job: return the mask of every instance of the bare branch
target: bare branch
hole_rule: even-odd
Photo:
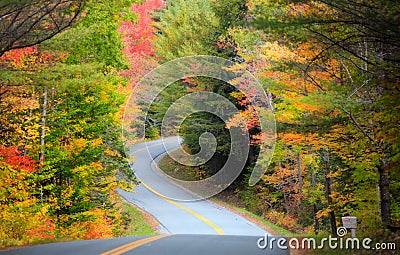
[[[363,133],[365,137],[367,137],[374,145],[375,143],[375,139],[370,136],[362,127],[357,121],[354,117],[352,113],[344,108],[345,107],[340,106],[340,109],[348,115],[353,123],[356,127],[358,129]]]
[[[0,56],[9,50],[27,47],[35,45],[49,39],[72,25],[76,21],[83,9],[86,0],[34,0],[30,1],[24,0],[16,0],[15,2],[11,1],[2,5],[3,7],[0,11]]]

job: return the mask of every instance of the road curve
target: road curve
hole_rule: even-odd
[[[207,200],[197,200],[195,195],[170,182],[154,165],[154,159],[166,152],[164,151],[174,149],[180,146],[178,136],[166,139],[137,144],[130,148],[130,155],[135,157],[135,161],[132,166],[135,174],[142,182],[136,189],[135,193],[120,191],[120,193],[127,201],[132,203],[153,215],[160,223],[160,233],[177,234],[207,234],[212,235],[217,234],[251,236],[263,236],[266,232],[258,226],[244,218],[230,211]],[[181,200],[174,200],[173,197],[179,197]],[[168,197],[162,196],[168,193]]]

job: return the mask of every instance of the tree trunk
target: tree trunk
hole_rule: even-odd
[[[317,203],[314,203],[313,206],[313,212],[314,228],[314,233],[317,234],[318,234],[319,227],[319,223],[317,217],[317,211],[318,213],[317,207]],[[316,180],[314,172],[314,170],[312,170],[311,173],[311,177],[312,187],[315,188],[316,186]]]
[[[42,162],[43,162],[44,156],[45,136],[46,123],[47,109],[48,91],[46,87],[44,90],[43,98],[42,115],[41,138],[40,139],[41,151],[39,155],[39,161]]]
[[[325,171],[325,180],[326,196],[328,204],[328,207],[331,207],[333,203],[331,195],[332,195],[331,186],[330,167],[329,157],[329,153],[327,149],[324,152],[323,161],[324,159]],[[330,208],[329,216],[330,220],[332,235],[333,236],[337,236],[337,228],[335,214],[332,208]]]
[[[385,226],[391,225],[391,221],[390,202],[390,197],[389,186],[390,182],[386,168],[387,163],[385,157],[381,162],[380,166],[378,167],[379,175],[379,179],[380,201],[380,209],[381,213],[382,221]]]
[[[313,204],[313,212],[314,228],[314,234],[317,235],[318,235],[319,227],[319,223],[317,218],[317,214],[318,210],[317,209],[317,205],[315,204]]]
[[[44,158],[44,154],[45,138],[46,121],[47,111],[47,100],[48,92],[46,87],[44,90],[43,98],[42,113],[42,119],[41,134],[40,143],[41,147],[39,155],[40,169],[41,171]],[[43,202],[43,196],[44,196],[42,183],[41,185],[40,183],[40,193],[41,199]]]
[[[317,214],[318,210],[317,207],[317,203],[316,201],[313,205],[313,212],[314,228],[314,232],[317,236],[319,228],[319,223],[317,218]],[[312,188],[315,189],[316,187],[316,179],[314,171],[314,167],[315,166],[311,165],[311,170],[310,168],[311,176],[311,180]],[[308,154],[311,155],[312,153],[312,145],[309,145],[308,148]]]

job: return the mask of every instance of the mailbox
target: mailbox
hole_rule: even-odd
[[[345,216],[347,217],[342,217],[343,228],[344,227],[350,229],[356,229],[357,227],[357,218],[354,216]]]
[[[342,221],[343,227],[344,227],[351,230],[351,237],[354,238],[356,237],[357,219],[355,216],[345,216],[347,217],[342,217]]]

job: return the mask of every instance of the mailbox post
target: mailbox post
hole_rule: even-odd
[[[342,221],[343,227],[344,227],[351,230],[351,237],[354,238],[355,238],[356,234],[357,222],[357,218],[354,216],[345,216],[347,217],[342,217]]]

